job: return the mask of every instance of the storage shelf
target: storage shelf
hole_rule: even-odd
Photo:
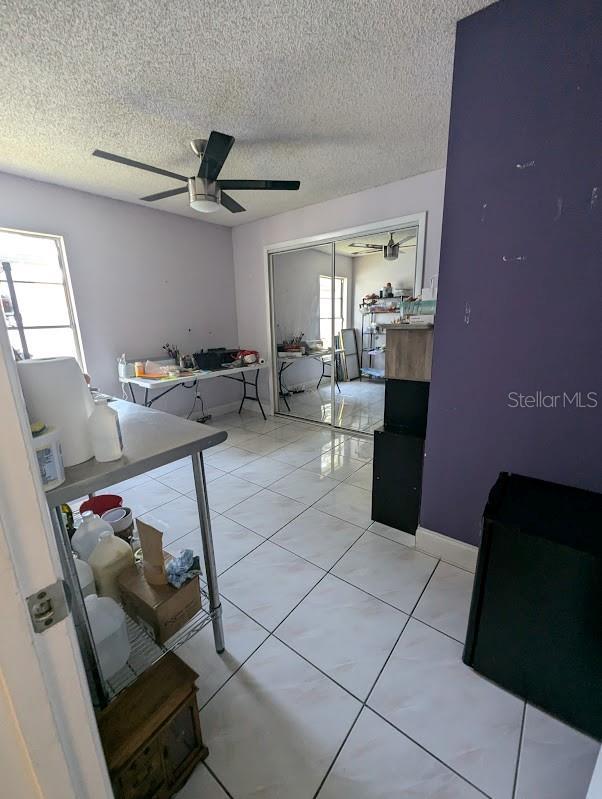
[[[164,654],[179,647],[213,620],[215,648],[222,652],[224,646],[217,576],[214,559],[211,555],[205,559],[205,587],[211,594],[217,609],[211,614],[206,610],[200,610],[179,632],[163,645],[156,644],[150,635],[135,622],[128,620],[128,632],[131,643],[130,657],[125,667],[112,677],[109,684],[102,676],[72,552],[71,545],[60,508],[61,504],[101,490],[119,482],[188,456],[193,458],[199,474],[195,479],[201,541],[210,540],[209,513],[202,478],[202,451],[221,443],[227,438],[226,432],[206,425],[200,425],[163,412],[116,399],[112,406],[118,409],[124,444],[123,456],[119,460],[105,463],[93,459],[65,469],[66,482],[46,494],[64,576],[71,589],[73,616],[93,704],[98,708],[102,708]],[[202,590],[204,607],[209,608],[210,604],[206,593]]]
[[[205,590],[201,590],[203,608],[180,630],[166,642],[162,644],[157,643],[145,629],[126,614],[127,631],[131,649],[127,664],[107,681],[108,699],[112,700],[153,664],[168,652],[176,649],[184,644],[210,623],[219,610],[212,613],[205,609],[209,607],[209,600]]]

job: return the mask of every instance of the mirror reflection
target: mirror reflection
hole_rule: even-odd
[[[272,254],[271,261],[273,326],[278,412],[359,432],[370,433],[383,423],[386,334],[389,326],[400,322],[402,300],[413,297],[415,286],[418,226],[350,238],[316,246]]]

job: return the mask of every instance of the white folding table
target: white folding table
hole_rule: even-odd
[[[132,402],[150,407],[159,399],[181,385],[185,388],[197,390],[199,382],[219,377],[233,380],[242,384],[243,388],[243,395],[239,409],[239,414],[242,410],[246,399],[257,402],[265,421],[266,417],[258,392],[258,379],[260,371],[268,365],[256,363],[242,367],[226,367],[214,370],[198,370],[184,376],[160,378],[138,377],[119,377],[121,384],[128,386]],[[134,392],[134,385],[144,389],[144,397],[142,402],[138,401]],[[149,397],[149,392],[162,389],[160,393],[155,396]]]

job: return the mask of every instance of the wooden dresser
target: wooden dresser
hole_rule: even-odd
[[[165,655],[125,690],[106,708],[98,714],[98,726],[116,799],[169,799],[180,789],[197,763],[209,754],[202,741],[196,693],[195,681],[198,675],[171,651]]]

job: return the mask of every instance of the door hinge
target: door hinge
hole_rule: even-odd
[[[41,633],[67,617],[71,611],[71,595],[68,584],[64,581],[59,579],[53,584],[46,587],[27,597],[28,606],[35,633]]]

